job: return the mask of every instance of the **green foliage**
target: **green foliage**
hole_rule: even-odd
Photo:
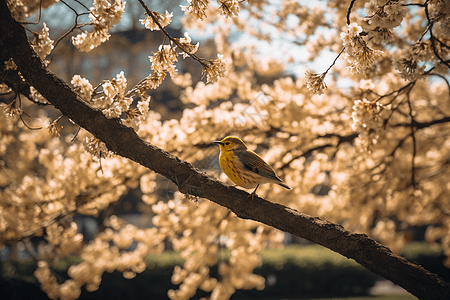
[[[355,262],[325,248],[317,245],[302,247],[293,245],[287,247],[282,251],[275,249],[267,249],[261,252],[263,264],[255,270],[255,273],[263,275],[266,279],[266,288],[263,295],[267,297],[302,295],[350,295],[367,294],[367,290],[374,285],[375,281],[380,278]]]
[[[437,259],[443,254],[443,248],[438,244],[431,246],[429,244],[421,242],[412,242],[401,251],[401,255],[409,259],[414,261],[418,261],[424,258]]]
[[[413,242],[407,246],[402,250],[400,254],[405,257],[414,262],[422,266],[431,272],[438,274],[442,277],[445,281],[450,282],[450,270],[443,265],[445,258],[442,247],[438,244],[431,246],[429,244],[421,242]]]

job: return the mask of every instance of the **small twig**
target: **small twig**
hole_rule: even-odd
[[[329,67],[324,73],[327,73],[335,64],[342,53],[344,52],[345,48],[346,47],[343,47],[336,57],[332,63]]]
[[[409,95],[408,93],[407,101],[409,109],[409,113],[411,120],[411,134],[413,146],[413,150],[411,164],[411,181],[412,185],[415,189],[416,186],[415,175],[415,159],[417,152],[416,140],[415,133],[415,128],[413,125],[415,121],[413,115],[413,110],[410,99]]]
[[[444,81],[446,84],[448,88],[449,94],[449,99],[450,97],[450,84],[447,78],[447,77],[444,76],[440,74],[436,74],[430,73],[431,74],[426,74],[430,76],[435,76],[439,77],[444,80]]]
[[[104,172],[102,166],[102,160],[101,162],[102,157],[102,153],[100,150],[99,156],[99,160],[100,170],[101,170],[103,175],[104,175]]]
[[[358,133],[354,133],[344,136],[333,134],[327,134],[323,136],[319,136],[315,139],[323,138],[338,137],[339,140],[337,144],[338,145],[329,143],[321,145],[311,148],[304,152],[291,158],[291,159],[282,166],[281,165],[280,169],[283,169],[289,166],[292,162],[301,157],[305,157],[306,158],[310,155],[315,151],[317,151],[330,147],[336,147],[346,142],[352,142],[357,136],[358,138]]]
[[[414,6],[425,7],[426,5],[427,4],[417,3],[408,3],[406,4],[401,4],[401,6],[406,6],[404,7],[410,6]]]
[[[169,40],[177,45],[181,50],[200,63],[205,67],[209,66],[204,62],[206,59],[198,57],[196,54],[191,53],[185,49],[184,48],[177,40],[178,39],[173,38],[158,21],[151,10],[144,4],[142,0],[138,0],[146,11],[147,13],[153,20],[158,26],[162,32],[166,35]]]
[[[429,28],[431,45],[433,49],[433,51],[437,58],[450,69],[450,64],[441,57],[438,52],[435,46],[435,41],[437,41],[441,43],[442,44],[440,40],[436,38],[433,34],[433,27],[434,23],[431,20],[429,15],[428,6],[428,1],[426,1],[425,4],[425,12],[427,19],[429,23]],[[444,44],[447,48],[448,46]]]
[[[55,49],[59,42],[67,36],[77,28],[80,28],[87,25],[92,25],[92,23],[86,23],[78,24],[78,17],[82,16],[87,14],[87,15],[91,14],[88,8],[81,3],[80,4],[86,8],[89,12],[83,13],[79,13],[72,7],[63,0],[60,0],[60,3],[61,2],[65,5],[71,10],[73,11],[76,16],[75,17],[75,23],[72,27],[71,29],[70,29],[64,34],[60,37],[59,37],[54,46]]]
[[[89,13],[82,13],[85,14],[91,14],[95,17],[94,18],[98,19],[96,20],[100,22],[102,21],[97,18],[99,17],[91,13],[90,9],[81,2],[78,0],[73,0],[78,3],[85,8],[88,12]],[[80,15],[82,15],[81,13]]]
[[[78,0],[73,0],[78,3],[82,6],[88,11],[90,12],[90,9],[81,2]]]
[[[43,127],[36,128],[33,128],[27,125],[24,120],[22,116],[22,114],[19,115],[21,116],[19,116],[22,122],[28,129],[33,130],[39,130]],[[21,98],[20,93],[19,93],[15,90],[16,97],[15,99],[18,99],[18,103],[17,105],[20,109],[21,107]],[[29,118],[29,114],[28,116],[24,111],[23,114],[27,115]],[[17,101],[15,100],[12,102]]]
[[[414,122],[410,123],[398,123],[394,125],[391,126],[393,127],[413,126],[417,129],[421,129],[425,128],[438,124],[445,123],[449,123],[450,121],[450,117],[444,117],[442,118],[427,122],[418,122],[414,120]]]
[[[67,36],[77,28],[80,28],[89,25],[94,25],[91,23],[86,23],[78,24],[77,22],[77,18],[83,14],[81,14],[76,16],[75,25],[64,34],[60,37],[59,37],[54,46],[55,49],[59,42]]]
[[[23,124],[30,130],[39,130],[43,128],[41,127],[34,128],[27,125],[24,120],[21,114],[20,117],[20,118]]]
[[[391,104],[399,97],[401,92],[405,89],[409,87],[409,89],[406,93],[406,95],[410,95],[409,94],[417,81],[413,81],[411,82],[399,89],[388,94],[381,96],[374,101],[376,102],[380,100],[384,97],[387,97],[397,92],[397,93],[389,103],[390,104]],[[405,98],[404,98],[402,99],[401,99],[397,106],[391,110],[391,114],[386,118],[384,122],[384,126],[386,126],[392,116],[394,112],[396,112],[399,107],[403,102]]]
[[[34,24],[38,24],[40,22],[42,9],[42,0],[40,0],[39,5],[39,13],[38,20],[34,22],[21,22],[21,24],[25,25]]]
[[[386,164],[386,167],[381,171],[378,173],[380,174],[384,173],[391,164],[393,161],[392,159],[391,162],[385,162],[387,158],[393,157],[391,158],[393,158],[398,149],[400,149],[406,140],[409,135],[408,135],[399,140],[397,144],[390,153],[384,156],[380,163],[370,169],[371,173],[373,171],[382,165],[383,163]]]
[[[418,41],[421,42],[425,35],[428,31],[430,29],[431,23],[428,23],[426,27]]]
[[[347,11],[347,25],[350,25],[351,21],[350,23],[350,17],[351,11],[355,2],[356,2],[356,0],[352,0]]]
[[[74,136],[71,140],[70,142],[72,143],[77,137],[81,129],[81,127],[79,126]]]

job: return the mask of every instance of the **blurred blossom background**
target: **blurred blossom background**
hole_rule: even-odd
[[[184,59],[180,47],[173,44],[162,30],[147,30],[152,24],[139,1],[17,1],[7,2],[16,19],[39,22],[25,25],[31,44],[50,69],[109,118],[118,117],[147,141],[229,184],[233,184],[218,167],[219,148],[210,142],[232,135],[241,137],[252,150],[261,155],[293,191],[269,184],[259,187],[258,196],[339,224],[352,231],[365,234],[449,281],[450,253],[450,159],[449,96],[450,4],[442,1],[350,1],[269,1],[145,1],[146,5],[164,21],[167,34],[195,50]],[[12,299],[24,298],[28,289],[43,299],[56,299],[146,297],[152,299],[279,299],[301,297],[365,296],[383,293],[405,294],[403,299],[416,299],[350,260],[324,248],[260,223],[238,218],[234,213],[208,200],[180,193],[175,183],[109,151],[103,143],[64,117],[32,87],[20,96],[2,82],[0,126],[0,251],[2,271],[1,288]],[[12,61],[6,62],[2,74],[15,70]],[[89,33],[105,34],[101,43]]]

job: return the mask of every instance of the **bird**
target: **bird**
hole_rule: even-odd
[[[253,199],[259,186],[265,183],[275,183],[287,189],[292,189],[282,181],[276,174],[273,168],[267,163],[256,153],[248,149],[245,143],[240,138],[233,136],[228,136],[219,141],[212,142],[220,146],[220,153],[219,160],[220,166],[224,173],[238,186],[248,189],[255,188],[249,196]]]

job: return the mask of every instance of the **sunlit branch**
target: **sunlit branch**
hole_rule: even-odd
[[[446,117],[439,119],[428,122],[420,122],[414,121],[411,123],[398,123],[391,126],[393,127],[406,127],[413,126],[418,129],[421,129],[429,127],[435,125],[445,123],[450,123],[450,117]]]
[[[314,151],[317,151],[325,149],[331,147],[337,147],[341,144],[345,143],[346,142],[352,142],[357,136],[358,138],[358,133],[353,133],[353,134],[342,136],[335,134],[327,134],[322,136],[318,136],[317,139],[322,138],[326,138],[337,137],[338,139],[337,145],[336,143],[329,143],[321,145],[311,148],[307,150],[301,154],[293,157],[290,160],[280,167],[280,169],[283,169],[289,166],[292,162],[301,157],[307,157],[311,155]]]

